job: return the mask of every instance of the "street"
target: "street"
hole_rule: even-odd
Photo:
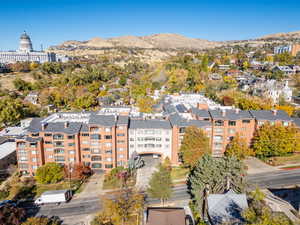
[[[91,197],[89,198],[83,198],[71,200],[71,202],[58,205],[43,205],[38,209],[33,205],[27,205],[25,208],[34,215],[35,214],[38,216],[44,215],[49,216],[58,216],[62,218],[66,217],[91,214],[98,212],[101,208],[101,203],[100,198]],[[255,175],[251,175],[247,176],[247,180],[251,187],[253,188],[257,186],[261,188],[279,188],[291,186],[295,186],[296,184],[300,184],[300,169],[296,169],[294,170],[282,171],[277,171],[264,173]],[[187,188],[185,184],[174,186],[173,191],[171,198],[166,202],[170,203],[183,200],[187,200],[191,197],[187,192]],[[146,201],[147,204],[157,204],[161,202],[157,199],[147,198]]]

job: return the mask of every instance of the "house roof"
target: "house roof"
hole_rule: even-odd
[[[237,194],[230,190],[227,193],[223,194],[212,194],[208,196],[208,212],[211,220],[213,224],[222,224],[225,222],[233,222],[231,221],[241,222],[243,221],[242,214],[241,216],[242,211],[248,208],[247,197],[246,199],[246,194]]]
[[[171,129],[171,125],[169,121],[167,120],[159,120],[155,119],[145,120],[139,120],[131,119],[129,125],[129,129]]]
[[[281,121],[291,121],[292,119],[292,118],[288,116],[288,115],[285,111],[281,110],[277,110],[275,114],[274,111],[270,110],[250,110],[251,115],[257,120],[274,121],[278,120]]]
[[[293,121],[297,127],[300,127],[300,118],[292,118]]]
[[[91,114],[90,118],[88,122],[90,124],[100,125],[103,126],[107,126],[111,127],[115,125],[116,121],[115,116],[111,115],[99,115]]]
[[[11,154],[16,151],[16,143],[14,142],[3,142],[5,143],[0,144],[0,160]]]
[[[208,121],[196,120],[189,120],[182,118],[179,114],[175,113],[176,114],[172,114],[169,118],[170,122],[172,125],[172,126],[185,127],[191,126],[195,126],[199,128],[200,128],[212,125],[210,124],[212,123]]]
[[[209,114],[208,110],[199,109],[194,107],[192,108],[191,109],[192,114],[196,115],[203,118],[210,118],[210,114]]]
[[[209,110],[209,112],[213,120],[220,119],[234,120],[247,119],[253,119],[252,115],[246,110],[224,110],[225,113],[223,114],[222,110],[218,110],[220,109],[216,110]]]
[[[186,224],[185,217],[185,210],[182,208],[148,208],[147,213],[147,221],[146,225],[184,225]]]
[[[127,116],[119,116],[117,122],[118,125],[128,125],[129,121],[129,117]]]

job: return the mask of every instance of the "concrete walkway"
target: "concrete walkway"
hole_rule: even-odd
[[[97,198],[102,194],[102,189],[104,178],[104,174],[102,173],[95,173],[90,177],[88,181],[84,186],[84,187],[83,191],[78,194],[74,196],[74,199],[81,199],[94,197]]]
[[[156,171],[157,171],[157,166],[158,166],[160,162],[160,158],[153,158],[152,154],[148,156],[143,156],[143,158],[145,165],[137,170],[136,183],[136,187],[138,190],[145,191],[147,190],[149,182],[153,173]]]
[[[280,169],[269,165],[254,157],[250,157],[246,159],[245,158],[244,162],[248,168],[247,173],[247,174],[251,175],[252,174],[256,174],[270,172],[278,171]]]

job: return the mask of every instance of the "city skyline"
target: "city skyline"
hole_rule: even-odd
[[[0,38],[0,50],[15,50],[18,46],[16,45],[19,34],[25,29],[32,38],[34,45],[34,49],[39,50],[42,43],[45,48],[69,40],[88,40],[94,37],[106,38],[129,35],[144,36],[159,33],[175,33],[190,37],[219,41],[226,40],[238,40],[254,38],[273,33],[295,31],[300,30],[299,17],[297,13],[300,3],[293,0],[287,0],[284,5],[278,1],[249,1],[241,2],[233,0],[224,3],[219,0],[210,3],[206,1],[198,2],[190,0],[184,3],[177,1],[166,1],[162,3],[158,1],[145,2],[141,3],[133,0],[125,2],[119,1],[111,1],[106,3],[89,1],[82,2],[75,0],[70,5],[70,1],[45,1],[41,2],[33,0],[29,2],[20,1],[4,2],[1,7],[3,11],[0,16],[0,26],[5,28],[5,32]]]

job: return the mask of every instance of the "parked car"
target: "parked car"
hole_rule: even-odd
[[[35,204],[40,205],[54,203],[58,204],[68,202],[72,197],[72,191],[70,190],[54,190],[52,191],[47,191],[43,193],[40,197],[35,200]]]

